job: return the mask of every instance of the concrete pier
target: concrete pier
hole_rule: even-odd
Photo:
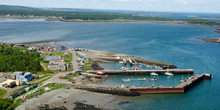
[[[163,74],[167,72],[170,72],[174,74],[194,74],[194,70],[192,69],[169,69],[167,70],[125,70],[127,71],[123,70],[89,70],[86,72],[90,73],[95,74],[99,71],[105,72],[103,73],[106,75],[150,75],[152,73]]]
[[[193,87],[195,86],[200,82],[205,79],[209,79],[210,81],[211,77],[211,74],[198,74],[200,75],[195,75],[190,77],[190,78],[185,80],[181,82],[177,86],[163,87],[140,87],[130,88],[130,91],[134,91],[142,94],[167,94],[180,93],[184,93],[188,91]]]

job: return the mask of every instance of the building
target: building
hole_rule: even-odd
[[[16,80],[7,79],[7,80],[1,83],[1,86],[4,87],[10,87],[11,88],[16,86],[17,84],[19,86],[20,85],[20,81]]]
[[[62,71],[66,71],[67,70],[69,65],[67,63],[66,64],[64,60],[51,60],[53,61],[49,61],[49,64],[48,69],[51,70]]]
[[[45,58],[45,62],[46,61],[58,60],[62,60],[62,57],[60,56],[46,56]]]
[[[62,51],[66,50],[66,47],[64,46],[57,46],[57,51]]]
[[[70,56],[70,54],[68,53],[64,53],[65,56]]]
[[[16,76],[16,80],[19,80],[21,82],[28,82],[32,80],[33,78],[32,73],[28,72],[24,73],[26,72],[16,72],[12,73]]]

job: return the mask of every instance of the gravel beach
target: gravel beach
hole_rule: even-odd
[[[51,107],[59,107],[63,106],[69,110],[75,109],[73,108],[77,105],[75,105],[75,102],[81,102],[85,104],[93,105],[98,108],[107,109],[123,109],[118,106],[120,102],[126,101],[126,99],[125,97],[113,96],[114,95],[96,93],[80,90],[71,88],[69,89],[64,88],[62,89],[61,89],[46,93],[41,95],[36,98],[33,98],[27,101],[15,109],[18,110],[39,110],[39,107],[44,105],[47,104]]]

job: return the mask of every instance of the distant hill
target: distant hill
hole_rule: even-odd
[[[35,8],[22,6],[18,6],[0,5],[0,16],[3,17],[9,17],[13,16],[13,18],[38,18],[43,17],[48,19],[46,20],[55,20],[72,22],[76,21],[85,22],[83,21],[90,22],[94,22],[92,21],[99,22],[132,22],[136,21],[143,22],[170,22],[188,24],[199,25],[212,26],[216,26],[220,27],[220,23],[219,22],[211,21],[204,19],[177,19],[161,17],[157,17],[151,16],[141,15],[137,13],[132,13],[115,11],[103,10],[81,9],[61,8]]]
[[[5,5],[0,5],[0,10],[9,10],[7,11],[12,10],[40,10],[37,8],[35,8],[23,6],[19,6]]]

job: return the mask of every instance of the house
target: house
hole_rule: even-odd
[[[66,47],[64,46],[57,46],[57,51],[62,51],[66,50]]]
[[[16,72],[12,73],[16,76],[16,80],[19,80],[21,82],[28,82],[32,80],[33,78],[32,73],[28,72],[24,73],[26,72]]]
[[[68,53],[64,53],[65,56],[70,56],[70,54]]]

